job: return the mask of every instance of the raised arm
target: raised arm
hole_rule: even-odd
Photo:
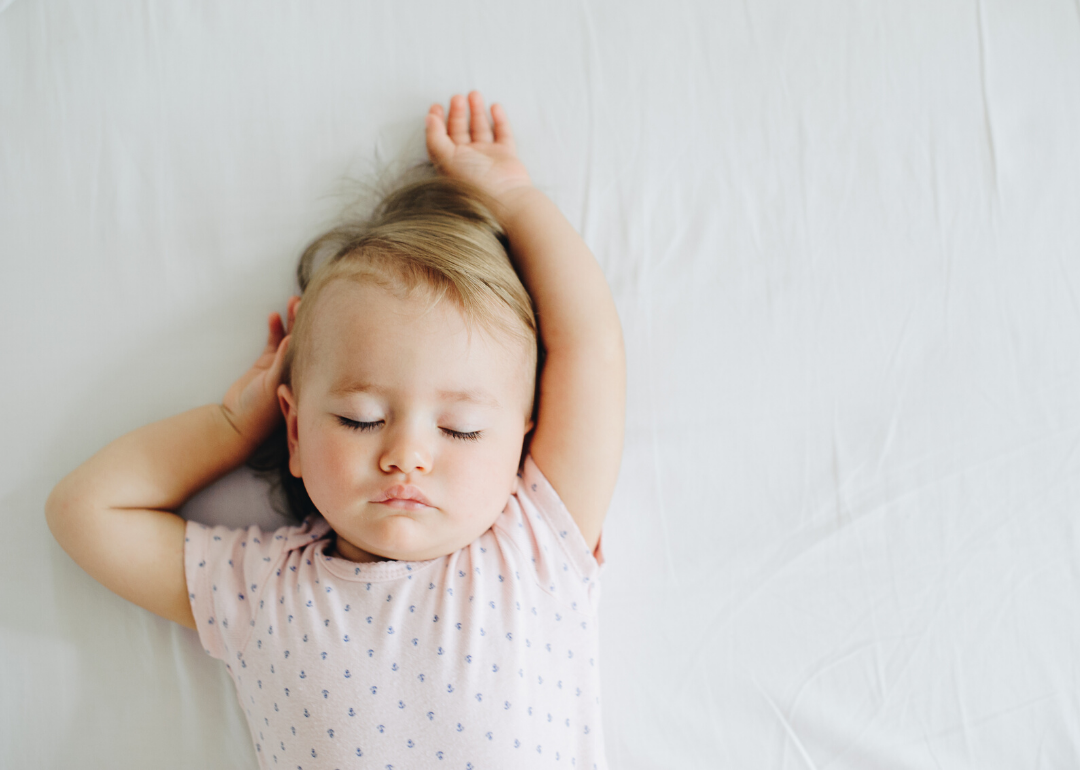
[[[275,394],[286,346],[280,317],[272,314],[267,347],[253,368],[233,385],[222,404],[207,405],[137,429],[112,442],[59,482],[45,503],[48,526],[62,548],[92,577],[120,596],[159,615],[193,629],[195,624],[189,602],[184,569],[185,521],[174,513],[192,494],[243,462],[271,431],[280,416]]]
[[[611,293],[601,269],[586,244],[550,199],[532,186],[525,168],[518,160],[509,123],[500,105],[493,105],[489,124],[480,93],[473,91],[468,98],[454,95],[445,124],[441,105],[433,105],[427,119],[427,144],[430,157],[441,172],[478,184],[502,205],[501,219],[510,241],[512,259],[535,304],[546,359],[541,377],[538,416],[530,448],[534,461],[556,490],[580,528],[590,549],[596,546],[618,474],[621,459],[625,416],[625,357],[621,327]]]

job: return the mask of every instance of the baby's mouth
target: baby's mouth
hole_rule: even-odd
[[[376,503],[390,508],[403,510],[414,511],[427,509],[431,507],[413,500],[393,499],[375,501]]]
[[[431,507],[430,502],[417,487],[409,485],[395,485],[385,490],[380,496],[370,501],[374,503],[384,505],[390,508],[405,510],[420,510]]]

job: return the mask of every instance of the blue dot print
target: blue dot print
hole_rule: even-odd
[[[597,609],[600,562],[530,456],[519,471],[522,480],[491,528],[457,552],[424,560],[387,560],[361,563],[330,556],[335,535],[328,522],[316,513],[299,523],[267,532],[254,525],[240,530],[186,522],[184,557],[188,596],[197,621],[199,641],[211,656],[224,662],[239,696],[262,768],[407,767],[428,766],[478,770],[495,767],[541,766],[607,768],[600,731],[591,728],[601,717]]]

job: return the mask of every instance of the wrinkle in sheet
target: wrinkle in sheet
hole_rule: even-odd
[[[905,623],[902,630],[901,638],[915,640],[912,646],[901,645],[885,664],[891,668],[899,665],[892,678],[893,682],[898,685],[906,676],[915,658],[924,652],[931,637],[930,630],[938,621],[943,606],[947,597],[940,591],[927,591],[923,600],[923,607],[915,617]],[[941,569],[933,581],[933,585],[939,584],[945,570]],[[889,705],[890,701],[887,690],[881,704],[883,708]],[[927,618],[926,604],[933,600],[933,605]]]
[[[1009,585],[1008,591],[999,601],[994,608],[992,617],[988,621],[987,635],[1001,633],[1004,619],[1009,611],[1013,609],[1010,605],[1014,602],[1016,595],[1037,576],[1045,572],[1054,570],[1061,565],[1051,562],[1032,569],[1018,579],[1014,579],[1015,567],[1010,568],[1006,580]],[[1018,630],[1014,624],[1011,628],[1015,636]],[[1017,646],[1022,648],[1022,642],[1018,642]],[[1006,628],[1005,632],[1011,629]]]
[[[931,746],[931,741],[937,741],[955,734],[959,732],[962,733],[968,758],[975,756],[969,739],[972,729],[982,727],[998,719],[1022,711],[1027,710],[1056,696],[1057,692],[1051,692],[1044,695],[1030,699],[1014,706],[971,718],[964,718],[957,724],[930,734],[923,732],[927,747]]]
[[[940,244],[944,273],[943,311],[944,319],[944,339],[947,344],[952,340],[951,321],[951,315],[950,311],[953,300],[953,292],[954,252],[948,244],[942,221],[941,201],[940,188],[941,184],[937,166],[937,154],[931,145],[930,157],[932,180],[933,201],[936,233]]]
[[[868,648],[876,652],[880,650],[882,637],[878,636],[852,648],[831,651],[826,657],[818,661],[811,674],[803,679],[791,699],[789,709],[792,719],[794,719],[798,711],[800,701],[807,688],[823,675],[854,657],[858,657]],[[863,618],[875,616],[872,604],[859,620],[852,622],[847,634],[840,644],[846,644],[850,638],[858,633]],[[885,693],[885,687],[879,676],[878,693],[872,693],[879,696],[879,704],[883,704]],[[878,661],[877,670],[880,671],[880,655],[874,655],[875,661]]]
[[[707,621],[697,631],[695,647],[683,658],[682,672],[675,678],[680,682],[692,681],[695,674],[700,668],[700,661],[706,656],[714,653],[718,627],[731,622],[779,579],[793,571],[795,565],[821,548],[829,546],[839,529],[829,523],[805,532],[800,536],[791,540],[774,555],[760,572],[748,583],[749,591],[743,595],[725,598],[722,604],[716,595],[711,598],[715,604]],[[665,533],[665,549],[667,545],[666,512],[662,512],[661,522]],[[876,603],[868,599],[868,606],[875,607]],[[657,478],[657,485],[662,484],[662,479]],[[664,563],[671,566],[670,557]],[[854,518],[847,523],[855,523]],[[879,680],[885,676],[881,672]]]
[[[984,123],[986,131],[990,161],[991,176],[993,185],[993,200],[1000,203],[1000,193],[998,181],[998,175],[997,152],[987,90],[986,56],[986,33],[983,15],[983,5],[982,0],[976,0],[977,24],[979,47],[979,60],[980,90],[982,101]],[[994,216],[989,216],[991,227],[994,221]]]
[[[836,531],[853,522],[853,518],[849,512],[850,506],[844,501],[844,489],[845,485],[840,468],[840,458],[839,439],[842,433],[839,423],[837,407],[834,401],[833,410],[833,424],[831,432],[831,469],[833,477],[833,484],[835,495]]]
[[[639,224],[640,230],[638,241],[645,245],[635,282],[635,291],[642,300],[640,305],[645,343],[648,403],[655,403],[661,392],[656,380],[662,375],[652,363],[656,360],[656,327],[654,321],[653,305],[658,300],[654,291],[656,267],[651,258],[652,230],[653,218],[647,212],[657,209],[643,196],[639,196],[642,212],[631,220]],[[658,544],[657,550],[662,553],[662,568],[674,588],[681,589],[682,585],[671,548],[671,538],[669,530],[669,513],[666,507],[667,496],[664,487],[664,443],[660,437],[661,427],[657,422],[663,417],[660,411],[654,409],[649,411],[648,424],[649,440],[649,452],[651,456],[655,489],[655,516],[662,535],[662,543]],[[590,129],[590,147],[595,135]],[[642,134],[647,135],[647,127],[643,127]],[[590,102],[596,101],[590,96]]]
[[[1080,403],[1073,397],[1080,379],[1066,347],[1074,342],[1080,313],[1080,284],[1075,270],[1068,281],[1077,239],[1075,228],[1051,217],[1053,227],[1043,239],[1024,238],[1025,227],[1016,217],[1001,219],[1002,238],[972,239],[1002,203],[991,198],[1040,134],[1031,135],[1012,106],[1012,90],[1061,57],[1028,68],[1010,38],[994,37],[1006,22],[1001,4],[945,4],[928,17],[920,9],[854,4],[838,14],[840,24],[822,24],[811,38],[798,37],[787,26],[798,4],[767,2],[718,7],[721,19],[706,32],[687,19],[685,7],[668,25],[631,24],[617,39],[607,24],[609,17],[643,15],[593,0],[574,0],[549,12],[552,23],[531,32],[576,46],[567,74],[548,62],[524,73],[536,75],[536,104],[544,104],[570,89],[579,112],[572,142],[588,154],[566,180],[584,236],[590,240],[611,234],[616,241],[597,250],[616,273],[629,346],[638,352],[637,411],[628,416],[643,428],[627,449],[639,454],[642,473],[623,478],[626,526],[647,525],[655,538],[623,558],[627,571],[651,573],[629,590],[612,579],[613,601],[606,611],[615,640],[648,622],[636,605],[644,600],[660,607],[659,619],[671,621],[693,612],[692,633],[679,638],[660,624],[646,628],[656,648],[627,653],[614,641],[615,664],[604,684],[615,687],[609,749],[628,766],[664,765],[663,757],[681,751],[687,765],[786,768],[853,768],[1001,767],[1064,766],[1078,753],[1075,731],[1078,698],[1066,688],[1075,680],[1075,654],[1043,655],[1039,651],[1067,647],[1070,639],[1048,639],[1055,629],[1075,630],[1075,624],[1052,616],[1075,599],[1080,565],[1061,554],[1080,549],[1080,530],[1068,513],[1078,469]],[[115,97],[130,88],[130,75],[100,66],[110,45],[136,52],[152,74],[159,56],[180,66],[184,40],[196,53],[215,46],[221,35],[195,25],[170,25],[172,16],[136,5],[144,9],[119,31],[97,21],[102,13],[71,29],[49,5],[22,3],[0,18],[28,43],[17,50],[34,89],[12,103],[39,110],[42,138],[19,150],[54,180],[58,213],[72,216],[68,198],[79,194],[95,213],[86,220],[104,224],[104,230],[81,228],[107,245],[124,236],[109,213],[159,217],[139,222],[138,237],[163,245],[167,258],[175,261],[185,249],[166,246],[190,224],[202,231],[207,218],[195,192],[206,187],[182,162],[191,154],[182,142],[167,141],[154,154],[144,137],[125,149],[119,145],[132,139],[127,119],[138,113],[140,130],[162,127],[178,107],[196,104],[183,88],[190,78],[152,77],[168,88],[137,102]],[[688,392],[670,385],[672,373],[650,371],[659,361],[683,363],[694,348],[673,333],[685,324],[697,339],[730,332],[690,325],[696,320],[721,317],[701,300],[765,305],[746,328],[747,344],[805,352],[800,327],[832,334],[830,307],[843,302],[866,311],[860,292],[886,277],[928,290],[920,301],[880,303],[884,328],[901,330],[880,341],[867,337],[874,329],[850,324],[836,329],[840,342],[859,342],[875,351],[836,376],[859,382],[842,392],[889,411],[872,417],[871,434],[843,399],[835,403],[846,413],[829,415],[830,403],[821,383],[806,375],[805,358],[793,358],[780,371],[784,384],[752,393],[752,373],[724,371],[722,363],[694,368],[694,374],[731,377],[736,384],[726,392],[748,392],[760,399],[806,386],[813,388],[790,432],[797,449],[784,453],[786,478],[771,475],[772,465],[716,468],[711,455],[683,456],[686,425],[670,426],[652,399]],[[389,12],[375,21],[331,1],[317,20],[297,13],[285,51],[302,53],[294,63],[300,82],[327,75],[328,67],[357,67],[388,73],[388,92],[396,77],[409,78],[419,71],[457,80],[465,70],[477,77],[505,72],[505,58],[488,64],[479,47],[442,59],[433,53],[447,34],[436,13]],[[717,571],[723,585],[688,584],[685,545],[751,529],[729,525],[743,517],[766,517],[778,526],[770,540]],[[207,75],[205,116],[217,125],[232,115],[242,131],[252,135],[253,105],[229,107],[229,97],[246,98],[227,74],[194,56],[187,62],[192,76]],[[688,135],[696,141],[708,135],[718,139],[698,165],[693,162],[694,142],[661,143],[659,129],[683,90],[698,101],[683,118],[709,117],[714,123],[699,122]],[[689,473],[716,485],[725,501],[707,511],[701,531],[687,532],[685,516],[672,493]],[[153,264],[153,255],[121,264],[99,244],[90,244],[89,255],[101,259],[101,272],[130,267],[144,292],[158,290],[147,278],[189,275],[187,263]],[[318,152],[297,145],[295,164],[332,164],[355,149],[338,139],[341,129],[298,129],[296,138],[326,145]],[[204,719],[203,709],[192,711],[210,728],[201,742],[227,745],[233,735],[247,735],[230,689],[223,713]],[[1026,178],[1044,185],[1048,201],[1071,209],[1077,193],[1064,162],[1049,167],[1043,180],[1029,168]],[[818,187],[814,173],[824,159],[848,164],[843,202],[854,200],[827,229],[836,188]],[[926,420],[940,418],[942,398],[955,398],[962,388],[976,398],[985,386],[988,406],[932,428]],[[953,374],[968,363],[1004,382],[945,381],[944,371],[922,379],[923,369],[943,359],[917,360],[931,353],[949,357]],[[830,81],[816,84],[798,76],[800,67],[814,67],[818,43],[845,49]],[[1023,283],[995,294],[977,285],[986,304],[973,306],[972,280],[998,281],[1004,288],[1009,258],[1044,271],[1011,270]],[[191,682],[209,681],[206,669],[180,647],[180,670],[184,708],[192,709]],[[132,151],[153,174],[152,201],[136,206],[139,189],[120,185],[132,174]],[[241,32],[285,44],[284,28],[258,12],[248,14]],[[673,64],[662,71],[641,67],[624,79],[625,64],[644,50],[669,56]],[[730,412],[734,430],[749,433],[761,427],[750,420],[765,412],[759,399]],[[1005,714],[989,721],[977,712],[1006,708],[1056,688],[1058,693],[1012,718]],[[1076,115],[1074,94],[1061,88],[1067,110],[1052,114],[1051,136],[1067,136],[1069,115]],[[671,729],[677,717],[702,708],[709,718],[698,735]],[[923,78],[960,55],[964,60],[947,88],[937,88]],[[924,171],[923,153],[929,153],[931,179],[913,179],[909,172],[894,186],[896,167],[912,160]],[[209,152],[228,153],[244,141],[231,133],[199,140]],[[1036,327],[1036,304],[1052,298],[1060,327]],[[984,561],[963,561],[964,548],[1004,557],[990,582]],[[968,502],[984,481],[992,486],[990,520]],[[381,107],[375,103],[370,116],[331,110],[338,124],[354,115],[362,132],[372,120],[382,125]],[[330,28],[354,27],[356,55],[342,56],[341,36],[325,37]],[[1052,544],[1061,537],[1060,550],[1052,550],[1058,572],[1036,571],[1043,552],[1030,546]],[[1075,62],[1077,26],[1065,41],[1054,38],[1047,13],[1035,31],[1066,46]],[[123,745],[123,725],[94,739],[91,751]],[[49,309],[61,319],[79,316],[92,304],[65,306],[53,297]],[[999,679],[991,702],[972,695],[987,674]],[[414,50],[416,68],[394,68],[393,49]],[[822,110],[829,104],[848,111],[849,132],[834,136],[839,115]],[[282,90],[282,106],[301,108],[307,104],[293,86]],[[29,212],[51,208],[39,192],[16,204]],[[71,684],[37,691],[62,694],[94,678],[74,671]],[[950,685],[950,657],[976,651]],[[1065,585],[1040,605],[1036,594],[1054,576]],[[7,244],[30,242],[32,227],[13,222],[24,230],[8,234]],[[209,274],[220,266],[209,257],[197,254],[194,270]],[[703,78],[699,51],[710,47],[717,62]],[[1037,285],[1053,285],[1055,278],[1067,285],[1052,297],[1031,292]],[[104,293],[124,313],[136,306],[119,292]],[[701,413],[707,402],[679,403],[677,414]],[[917,118],[897,125],[916,134],[883,125],[883,120],[907,114]],[[767,690],[765,708],[749,681],[756,673]],[[236,256],[224,255],[220,267],[232,276],[239,270]],[[657,83],[682,71],[675,90],[660,92]],[[782,95],[776,82],[777,63],[785,63],[788,80]],[[969,731],[969,749],[983,752],[965,759],[959,729]],[[1035,495],[1057,483],[1056,506]],[[949,428],[980,429],[951,440],[941,435]],[[253,169],[270,190],[275,183],[267,167]],[[811,363],[833,361],[820,355],[835,349],[819,344]],[[722,55],[739,49],[752,65],[737,69],[738,57]],[[825,293],[813,282],[823,272],[833,285]],[[724,739],[729,761],[708,751]],[[918,364],[906,373],[910,381],[898,383],[904,360]],[[1004,538],[1022,531],[1032,536],[1000,546]],[[80,58],[86,48],[101,49],[102,59]],[[960,717],[952,698],[965,698],[968,711]],[[256,77],[249,82],[255,92],[273,88]],[[1013,524],[995,531],[992,525],[1011,513]],[[1019,642],[1027,643],[1031,654],[1014,660]],[[60,238],[44,232],[43,240],[53,252]],[[985,265],[979,277],[965,268],[975,260]],[[823,136],[845,143],[848,151],[820,142]],[[990,630],[985,639],[969,632],[974,624]],[[233,290],[212,294],[215,303],[235,296]],[[889,398],[903,389],[892,405],[881,399],[884,381]],[[795,209],[801,183],[803,227]],[[60,288],[73,296],[79,287],[70,280]],[[682,597],[666,589],[682,578]],[[710,204],[719,200],[730,208],[721,215]],[[772,644],[768,634],[796,631]],[[1032,24],[1041,15],[1030,9],[1023,21]],[[60,40],[61,31],[91,37]],[[702,184],[713,174],[729,183]],[[534,147],[545,145],[544,131],[537,132]],[[940,245],[940,261],[934,264],[935,234]],[[297,206],[304,196],[282,192]],[[989,169],[981,146],[989,139]],[[687,35],[699,35],[694,47],[686,46]],[[712,229],[696,232],[704,216]],[[498,8],[475,9],[498,18]],[[23,161],[9,160],[9,170],[22,168]],[[294,178],[321,180],[326,172]],[[973,40],[971,26],[977,19],[979,40]],[[76,10],[63,0],[52,8]],[[933,28],[940,35],[929,42],[925,34]],[[757,477],[781,488],[753,484]],[[936,492],[947,485],[952,490],[946,498]],[[378,45],[380,39],[398,40],[395,45]],[[1080,0],[1071,3],[1080,21]],[[19,170],[15,182],[31,181]],[[823,628],[831,617],[843,624]],[[798,610],[795,623],[783,613]],[[12,719],[12,732],[26,722]],[[795,709],[789,694],[798,688]],[[914,211],[911,224],[899,220]],[[155,323],[153,314],[137,323]],[[195,361],[189,350],[176,353]],[[499,50],[497,39],[485,50]],[[36,226],[47,220],[27,217]],[[723,529],[711,522],[724,517]],[[240,319],[239,311],[221,317]],[[798,431],[800,418],[810,427]],[[276,201],[276,192],[260,204]],[[809,645],[806,636],[821,635]],[[737,284],[717,283],[731,277]],[[921,246],[930,253],[912,253]]]
[[[755,51],[760,50],[757,34],[753,20],[753,16],[749,4],[749,0],[743,0],[742,7],[744,16],[746,20],[747,29],[749,33],[748,37]]]
[[[761,685],[757,678],[754,676],[752,680],[755,686],[777,717],[781,725],[800,756],[810,770],[818,770],[818,766],[814,762],[805,748],[791,724],[785,717],[782,711]]]
[[[1044,725],[1042,732],[1040,734],[1035,756],[1032,766],[1036,770],[1042,767],[1042,759],[1044,752],[1047,734],[1049,731],[1049,725]]]
[[[668,524],[668,514],[665,503],[666,499],[664,488],[663,450],[657,423],[660,414],[653,409],[649,421],[650,441],[656,491],[656,513],[659,526],[663,535],[663,555],[662,564],[674,588],[678,589],[682,588],[678,572],[675,568],[675,560],[671,551],[671,540]],[[650,302],[647,323],[647,335],[650,361],[654,359],[653,350],[654,330],[652,324],[651,304]],[[655,400],[657,389],[655,381],[655,367],[649,366],[649,387],[651,400]]]
[[[871,595],[869,581],[863,580],[861,584],[863,600],[869,608],[868,615],[873,632],[872,638],[874,642],[873,673],[878,701],[876,713],[881,715],[888,701],[888,679],[883,660],[881,645],[887,637],[883,632],[878,620],[879,601]],[[872,567],[866,564],[867,549],[862,537],[858,537],[860,566],[863,574],[871,574]],[[896,589],[894,573],[890,582],[891,593],[897,601],[897,606],[901,606],[899,594]],[[857,741],[870,726],[867,722],[851,742]],[[856,535],[861,534],[856,530]]]
[[[702,625],[696,635],[697,644],[683,659],[682,671],[676,678],[679,683],[691,681],[700,667],[700,661],[706,656],[715,652],[715,639],[718,635],[718,626],[729,624],[759,596],[772,586],[775,581],[793,570],[793,566],[821,548],[831,544],[836,531],[830,524],[812,530],[799,539],[800,543],[809,541],[808,545],[794,544],[770,560],[767,569],[756,575],[750,584],[749,593],[727,599],[712,611],[707,622]],[[879,658],[877,662],[879,687],[884,696],[885,690],[885,675]],[[873,614],[878,603],[868,597],[867,604],[870,608],[867,613],[877,625]],[[901,634],[901,638],[917,635]],[[881,636],[876,634],[875,639],[880,640]],[[713,602],[719,602],[714,595]]]
[[[921,303],[916,299],[916,304],[910,308],[901,327],[898,337],[886,361],[887,370],[894,378],[898,375],[903,377],[894,399],[891,404],[892,408],[887,427],[885,437],[877,454],[877,461],[872,475],[881,478],[886,470],[886,459],[895,440],[898,430],[913,369],[899,365],[899,359],[911,335],[911,322]]]
[[[597,85],[598,73],[601,68],[595,24],[590,6],[590,0],[582,0],[581,7],[584,31],[584,45],[583,58],[587,105],[586,139],[589,150],[586,154],[582,187],[582,208],[580,230],[583,239],[589,242],[592,229],[591,207],[596,171],[596,158],[600,155],[596,140],[597,132],[597,106],[601,90]]]
[[[1056,264],[1061,274],[1061,285],[1063,285],[1068,296],[1076,317],[1077,322],[1080,323],[1080,301],[1078,301],[1076,292],[1070,279],[1070,276],[1060,252],[1059,252]],[[1076,2],[1080,5],[1080,0]]]

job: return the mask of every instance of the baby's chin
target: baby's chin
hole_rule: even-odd
[[[356,537],[352,539],[340,532],[336,532],[335,556],[356,562],[402,561],[423,561],[447,555],[458,549],[447,546],[442,547],[431,542],[431,533],[419,522],[406,514],[381,518],[375,532],[366,532],[364,538]]]
[[[483,530],[475,533],[462,529],[455,531],[434,533],[430,517],[403,513],[381,517],[368,525],[364,532],[350,538],[348,534],[336,529],[335,556],[356,562],[399,561],[425,561],[449,555],[467,546],[489,528],[493,522],[489,522]]]

